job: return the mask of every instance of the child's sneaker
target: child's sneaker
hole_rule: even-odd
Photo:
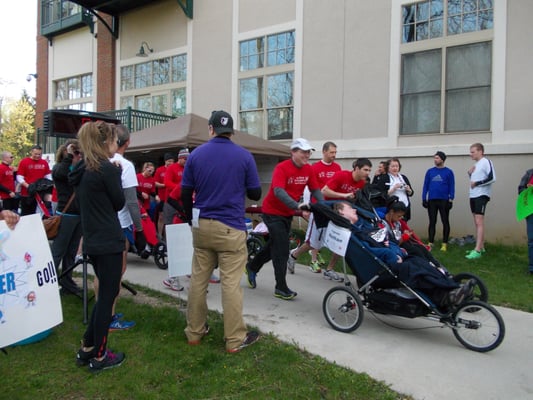
[[[447,243],[442,243],[440,250],[442,252],[446,252],[447,250]]]
[[[312,272],[316,273],[320,273],[321,272],[321,268],[320,265],[318,261],[314,261],[310,264],[309,268]]]
[[[113,368],[121,365],[125,358],[125,354],[121,352],[113,353],[111,351],[107,350],[105,355],[103,359],[99,361],[95,358],[92,358],[89,362],[89,370],[92,372],[98,372],[107,369]]]
[[[115,314],[110,324],[109,329],[110,332],[122,330],[127,330],[135,326],[135,322],[133,321],[124,321],[120,320],[120,317],[116,314]]]

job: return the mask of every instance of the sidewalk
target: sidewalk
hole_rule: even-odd
[[[274,285],[273,269],[271,264],[266,264],[258,275],[256,289],[249,289],[243,274],[244,310],[246,322],[264,332],[271,332],[285,342],[292,343],[314,354],[358,372],[365,372],[373,378],[389,384],[396,391],[411,395],[418,400],[447,400],[451,398],[474,400],[503,399],[524,400],[533,398],[533,314],[497,307],[506,324],[506,335],[502,344],[496,349],[487,353],[478,353],[465,349],[455,338],[451,330],[424,319],[410,319],[371,314],[366,309],[363,324],[355,331],[348,334],[335,331],[328,324],[322,315],[322,299],[327,290],[337,283],[323,279],[322,274],[314,274],[306,266],[296,265],[296,274],[287,276],[289,287],[299,294],[292,302],[273,297]],[[125,279],[187,300],[188,277],[179,278],[186,289],[182,292],[173,292],[162,286],[162,280],[167,277],[167,271],[158,269],[152,259],[143,260],[130,254]],[[221,312],[220,284],[209,284],[208,308]]]

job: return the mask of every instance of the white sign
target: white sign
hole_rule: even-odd
[[[347,247],[350,239],[351,233],[350,229],[340,227],[334,224],[330,221],[328,224],[324,240],[324,245],[330,250],[336,254],[343,256],[346,254]]]
[[[34,214],[22,217],[14,230],[10,230],[4,221],[0,221],[0,348],[5,347],[47,330],[59,324],[63,321],[62,311],[58,286],[58,280],[51,253],[49,243],[46,237],[40,215]]]
[[[185,223],[177,224],[166,225],[166,241],[168,260],[168,272],[170,277],[187,275],[191,274],[193,250],[191,227]]]

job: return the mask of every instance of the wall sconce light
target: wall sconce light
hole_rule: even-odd
[[[32,79],[32,78],[36,79],[38,78],[38,74],[36,73],[31,73],[27,75],[26,79],[29,83]]]
[[[136,55],[136,56],[141,57],[148,57],[148,55],[146,51],[145,52],[145,47],[151,53],[153,53],[153,49],[148,46],[147,42],[143,41],[141,44],[139,51]]]

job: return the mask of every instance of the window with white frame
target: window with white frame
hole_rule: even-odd
[[[120,99],[120,108],[131,107],[138,110],[173,116],[177,117],[185,114],[186,108],[187,54],[181,54],[121,67],[120,86],[121,90]]]
[[[293,134],[294,82],[294,65],[295,35],[294,31],[288,31],[242,41],[239,44],[239,117],[241,130],[262,138],[271,139],[291,139]]]
[[[93,111],[93,83],[92,74],[84,74],[54,81],[54,92],[55,96],[54,105],[55,109],[73,109],[78,110]]]
[[[490,131],[492,79],[492,48],[493,0],[426,0],[402,6],[401,89],[400,134],[463,132]]]

